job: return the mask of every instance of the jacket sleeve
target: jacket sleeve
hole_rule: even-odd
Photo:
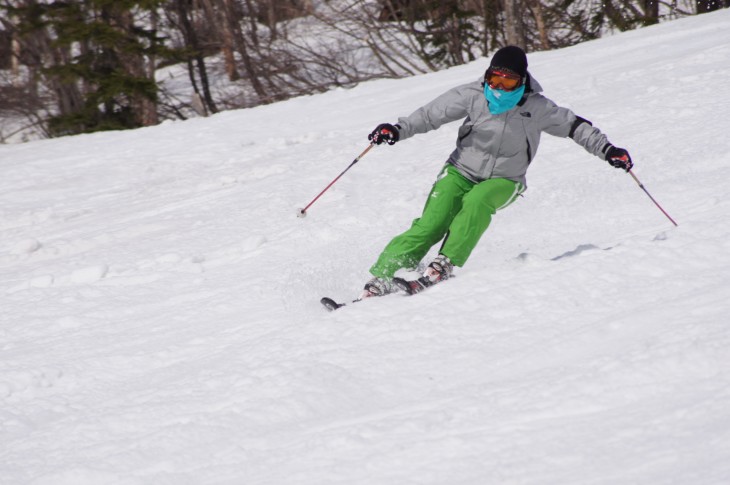
[[[407,117],[398,118],[399,132],[399,139],[403,140],[417,134],[424,133],[438,128],[444,124],[464,118],[468,115],[468,109],[471,99],[474,83],[453,88],[417,110]]]
[[[590,153],[603,159],[605,158],[605,152],[610,143],[605,135],[589,121],[581,117],[577,116],[569,109],[557,106],[555,103],[548,99],[543,97],[545,109],[540,118],[540,126],[541,130],[552,135],[562,137],[569,137],[583,148]]]

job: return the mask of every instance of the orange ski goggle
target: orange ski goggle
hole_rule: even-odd
[[[508,70],[500,68],[491,68],[490,66],[485,75],[485,83],[494,89],[500,89],[504,91],[513,91],[519,88],[522,84],[522,78],[517,74]]]

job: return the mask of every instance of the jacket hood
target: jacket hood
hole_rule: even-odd
[[[527,87],[526,91],[534,93],[539,93],[543,91],[542,87],[539,83],[528,71],[527,75],[527,79],[526,83]]]

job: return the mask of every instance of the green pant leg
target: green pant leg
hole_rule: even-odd
[[[402,268],[415,268],[431,247],[442,239],[446,233],[454,217],[461,208],[461,201],[464,194],[469,191],[474,184],[466,179],[451,166],[447,166],[442,172],[430,193],[420,218],[414,220],[410,228],[390,241],[369,271],[375,276],[388,279],[393,277],[396,271]]]
[[[463,266],[485,231],[491,222],[492,216],[500,209],[512,203],[524,189],[522,184],[502,178],[486,180],[474,186],[472,190],[464,196],[461,209],[454,218],[449,228],[449,233],[442,247],[440,252],[448,257],[455,266]]]

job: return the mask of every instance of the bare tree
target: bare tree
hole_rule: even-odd
[[[199,38],[199,29],[195,28],[192,19],[198,11],[196,3],[192,0],[172,0],[173,9],[168,12],[168,21],[180,31],[184,40],[183,56],[188,68],[189,78],[194,91],[204,102],[206,110],[216,114],[218,109],[211,93],[203,46]],[[200,82],[200,88],[198,84],[198,78]]]
[[[26,125],[35,123],[49,135],[156,124],[160,118],[191,116],[194,105],[204,115],[223,109],[253,106],[342,86],[349,87],[373,78],[408,76],[438,70],[488,56],[506,44],[518,45],[529,51],[559,48],[602,36],[606,32],[632,29],[684,15],[727,7],[730,0],[317,0],[0,0],[0,112],[24,118]],[[154,78],[160,67],[172,64],[187,67],[190,91],[160,89]]]
[[[522,9],[523,5],[521,0],[503,0],[504,16],[505,19],[504,26],[506,42],[511,45],[515,45],[525,49],[527,45],[522,17]]]

